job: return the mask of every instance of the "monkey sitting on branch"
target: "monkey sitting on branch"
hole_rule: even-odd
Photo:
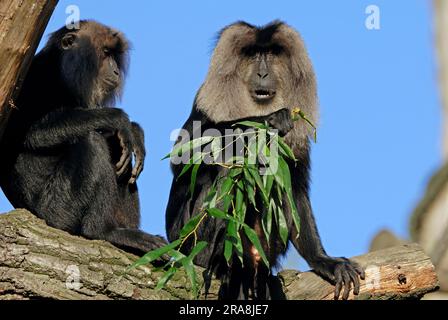
[[[299,233],[286,199],[282,209],[286,218],[289,239],[315,272],[335,285],[335,299],[343,290],[342,298],[347,299],[352,287],[355,295],[359,294],[360,280],[364,278],[364,270],[355,263],[343,257],[331,257],[325,252],[318,233],[309,198],[310,162],[310,128],[301,121],[294,122],[290,112],[298,105],[311,122],[317,123],[318,109],[315,74],[303,41],[298,33],[283,22],[275,21],[263,27],[256,27],[244,22],[237,22],[226,27],[220,32],[218,41],[213,53],[207,77],[196,96],[191,114],[182,128],[191,137],[205,136],[213,128],[224,134],[226,129],[233,129],[235,124],[247,119],[268,123],[283,135],[286,142],[292,150],[297,161],[287,163],[291,174],[293,198],[300,218]],[[245,234],[241,233],[243,248],[242,261],[234,255],[229,263],[224,256],[227,222],[221,219],[206,219],[195,231],[195,239],[209,243],[195,258],[194,262],[214,273],[221,280],[220,299],[267,299],[272,297],[271,270],[261,259],[259,254]],[[166,227],[169,241],[174,241],[180,237],[181,230],[189,220],[200,212],[217,177],[225,175],[227,169],[219,166],[203,166],[197,173],[194,195],[189,194],[191,181],[188,176],[182,174],[185,165],[172,162],[173,180],[166,215]],[[261,229],[261,215],[253,208],[247,208],[244,222],[257,232],[270,266],[277,266],[280,258],[288,249],[277,233],[272,232],[268,240]],[[190,252],[194,245],[193,241],[186,241],[181,248],[184,253]],[[183,142],[184,137],[180,136],[178,140]]]
[[[163,237],[151,235],[139,230],[140,210],[136,181],[143,168],[145,153],[143,129],[136,123],[130,121],[126,113],[120,109],[110,107],[121,93],[128,62],[128,42],[121,32],[93,21],[81,21],[79,30],[70,30],[64,27],[52,34],[44,48],[34,59],[25,80],[1,143],[0,172],[0,184],[5,194],[14,207],[27,209],[46,221],[50,226],[92,239],[106,240],[133,253],[141,254],[167,244]],[[135,161],[134,167],[132,161],[133,156]]]

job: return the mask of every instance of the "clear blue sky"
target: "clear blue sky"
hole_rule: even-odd
[[[82,19],[92,18],[122,30],[132,42],[131,66],[123,100],[120,104],[146,131],[148,153],[144,172],[139,181],[142,210],[142,228],[146,231],[165,235],[164,216],[171,180],[168,161],[159,160],[171,149],[170,132],[180,127],[189,114],[195,93],[205,77],[216,32],[224,26],[237,20],[245,20],[253,24],[264,24],[274,19],[282,19],[300,31],[306,43],[317,74],[321,109],[321,124],[318,133],[318,143],[313,149],[312,200],[319,229],[326,249],[332,255],[352,256],[365,252],[373,235],[380,229],[386,227],[404,237],[408,236],[408,216],[421,196],[430,175],[441,164],[440,139],[441,126],[433,43],[430,1],[420,0],[292,1],[235,1],[163,1],[65,0],[60,2],[49,24],[46,34],[62,26],[66,19],[65,8],[71,4],[79,5]],[[365,28],[365,8],[370,4],[376,4],[381,10],[381,30],[371,32]],[[293,252],[287,259],[287,267],[297,267],[299,259]],[[0,213],[12,209],[4,197],[0,195]]]

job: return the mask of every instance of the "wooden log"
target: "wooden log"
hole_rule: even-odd
[[[53,229],[25,210],[17,210],[8,214],[0,215],[0,299],[22,299],[39,298],[62,299],[191,299],[189,279],[180,271],[168,284],[165,289],[158,291],[154,288],[162,273],[153,271],[152,267],[141,267],[126,274],[125,270],[138,258],[119,249],[104,241],[94,241],[70,235],[64,231]],[[354,259],[367,268],[367,280],[362,282],[361,294],[357,299],[398,299],[419,298],[426,293],[437,289],[437,279],[432,265],[429,259],[416,244],[410,244],[371,253]],[[311,272],[300,273],[292,270],[278,273],[287,299],[332,299],[334,287]],[[207,299],[216,299],[219,286],[219,282],[213,279]],[[198,279],[202,279],[203,269],[197,267]]]
[[[419,245],[415,244],[407,244],[373,252],[352,259],[360,264],[366,271],[366,280],[361,282],[361,288],[359,296],[355,297],[351,292],[349,299],[356,299],[360,300],[369,299],[378,299],[382,300],[397,299],[413,299],[420,298],[425,294],[433,291],[438,288],[438,282],[434,267],[429,257],[424,253]],[[300,273],[296,271],[284,271],[280,273],[287,299],[299,299],[326,300],[333,299],[334,293],[334,287],[315,274],[311,272]]]
[[[21,84],[51,15],[58,1],[56,0],[9,0],[5,1],[0,1],[0,106],[0,139],[10,111],[14,106],[14,100],[19,92]]]

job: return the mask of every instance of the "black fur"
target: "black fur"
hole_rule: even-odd
[[[91,105],[93,92],[99,88],[94,86],[101,78],[101,49],[97,43],[106,43],[105,34],[111,39],[118,41],[112,49],[116,49],[114,58],[120,72],[124,73],[127,51],[124,37],[107,27],[91,21],[83,21],[74,50],[63,50],[60,44],[62,37],[72,31],[63,28],[54,33],[46,46],[34,59],[16,103],[17,109],[13,111],[1,144],[2,155],[0,159],[0,185],[14,207],[27,209],[46,221],[50,226],[92,239],[102,239],[135,253],[141,254],[163,245],[167,242],[161,237],[148,234],[138,229],[140,217],[138,191],[135,183],[129,183],[132,173],[132,162],[128,163],[122,175],[118,176],[116,165],[126,148],[130,154],[137,153],[144,159],[144,134],[138,124],[130,122],[127,115],[120,109],[107,107],[122,86],[123,78],[112,91],[100,86],[101,98]],[[64,60],[64,55],[69,55],[70,60]]]
[[[220,298],[225,299],[245,299],[252,298],[263,299],[280,295],[278,291],[270,293],[270,286],[265,283],[276,284],[276,279],[270,275],[270,270],[262,264],[257,270],[250,267],[251,263],[251,258],[247,250],[244,250],[244,269],[238,259],[234,258],[229,269],[223,254],[226,223],[219,219],[209,219],[198,228],[198,238],[207,240],[210,244],[195,258],[195,263],[206,268],[210,277],[213,273],[223,281],[220,290]],[[171,242],[177,239],[183,226],[190,218],[198,213],[201,206],[213,183],[217,177],[226,174],[226,169],[215,166],[206,167],[202,166],[198,172],[195,193],[191,199],[189,195],[190,175],[184,175],[178,178],[183,168],[183,164],[171,164],[174,176],[166,213],[166,225],[168,238]],[[293,126],[289,110],[282,109],[267,116],[245,118],[230,122],[215,123],[194,107],[191,115],[182,128],[189,132],[190,137],[205,136],[205,132],[210,129],[215,129],[224,136],[226,129],[236,130],[235,123],[243,121],[254,121],[264,123],[265,121],[278,130],[280,135],[285,135]],[[276,265],[278,256],[285,253],[286,249],[278,237],[272,238],[270,250],[265,246],[265,250],[272,265]],[[246,222],[249,226],[254,227],[255,221],[254,217],[259,215],[249,207],[246,216]],[[187,241],[183,246],[183,251],[187,253],[192,249],[193,241]],[[200,122],[201,133],[196,132],[192,122]],[[233,145],[233,153],[237,155],[241,151],[237,146]],[[249,244],[243,236],[243,245],[246,249]],[[271,232],[275,234],[275,229]]]
[[[337,258],[328,256],[323,247],[318,233],[309,198],[310,164],[310,142],[304,122],[291,123],[290,112],[297,104],[304,108],[307,114],[314,118],[317,111],[315,81],[314,73],[300,37],[287,26],[279,21],[275,21],[267,26],[258,28],[243,22],[233,24],[221,30],[207,78],[196,97],[191,114],[182,128],[189,132],[190,138],[201,136],[194,133],[193,121],[201,121],[203,131],[209,128],[215,128],[222,132],[248,115],[266,114],[281,106],[269,101],[256,104],[243,93],[261,87],[266,90],[273,89],[289,110],[282,110],[264,116],[254,117],[255,121],[269,121],[272,126],[276,127],[290,145],[298,161],[289,163],[292,181],[293,196],[300,215],[300,233],[298,237],[289,206],[285,198],[283,208],[289,229],[289,239],[316,273],[335,284],[335,297],[338,298],[343,286],[343,298],[348,299],[352,283],[356,295],[359,291],[359,277],[364,278],[364,271],[355,263],[343,257]],[[236,256],[227,264],[223,255],[226,226],[226,222],[220,219],[207,218],[198,231],[198,240],[205,240],[210,244],[196,258],[195,262],[208,269],[207,280],[214,273],[221,280],[220,299],[262,299],[283,297],[276,291],[279,287],[267,266],[261,260],[259,264],[253,263],[253,254],[249,240],[242,234],[244,267]],[[209,192],[213,182],[219,176],[226,175],[227,169],[218,166],[200,167],[193,197],[188,194],[190,179],[189,174],[178,178],[183,165],[172,165],[174,175],[166,215],[166,227],[169,241],[177,239],[184,224],[193,216],[199,213],[205,198]],[[265,238],[264,233],[256,230],[271,266],[277,266],[280,257],[286,253],[287,247],[283,245],[274,222],[270,240]],[[245,220],[248,225],[256,228],[261,215],[248,205]],[[183,248],[187,253],[191,250],[193,242],[184,244]],[[286,88],[278,85],[279,79],[284,80],[283,85],[287,84]],[[277,63],[276,68],[270,68],[269,63]],[[276,70],[282,69],[283,74],[276,74]],[[271,47],[281,47],[283,50],[275,50]],[[216,122],[212,119],[225,119]],[[248,83],[247,79],[255,79]]]

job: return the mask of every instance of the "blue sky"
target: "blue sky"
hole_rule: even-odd
[[[51,20],[45,34],[63,26],[67,16],[65,10],[68,5],[75,4],[81,9],[81,19],[94,19],[122,30],[133,44],[130,72],[122,102],[118,105],[127,111],[132,119],[140,123],[146,132],[147,157],[144,171],[139,181],[142,212],[142,228],[146,231],[165,235],[164,216],[171,180],[168,161],[159,160],[171,149],[170,133],[181,126],[189,114],[195,93],[205,78],[216,32],[224,26],[237,20],[244,20],[253,24],[264,24],[274,19],[284,20],[300,32],[306,43],[317,74],[321,113],[318,143],[313,147],[312,200],[319,229],[327,252],[336,256],[352,256],[366,252],[372,236],[384,226],[406,238],[408,234],[408,217],[421,196],[431,173],[441,164],[441,127],[436,68],[433,47],[432,22],[430,2],[424,0],[366,1],[362,0],[332,1],[323,0],[303,1],[235,1],[173,1],[61,0]],[[380,7],[381,30],[367,30],[365,26],[365,9],[370,3]],[[287,267],[304,267],[293,251],[286,260]],[[0,200],[0,213],[12,209],[2,194]]]

